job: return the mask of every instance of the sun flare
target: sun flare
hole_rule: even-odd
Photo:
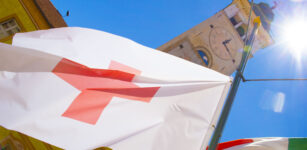
[[[296,20],[287,21],[282,27],[282,33],[281,37],[283,42],[288,50],[298,59],[305,53],[307,52],[307,20],[299,19],[294,19]]]

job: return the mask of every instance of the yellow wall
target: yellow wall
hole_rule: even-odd
[[[0,150],[62,150],[62,149],[46,143],[30,137],[15,131],[8,130],[0,126]],[[94,149],[95,150],[112,150],[111,148],[105,147],[101,147]]]
[[[22,150],[20,149],[27,150],[61,150],[61,149],[54,146],[52,146],[46,143],[35,139],[25,135],[18,132],[7,130],[3,128],[0,125],[0,149],[17,150]]]
[[[14,17],[20,27],[22,32],[34,31],[35,30],[42,29],[46,29],[50,28],[48,24],[43,16],[35,5],[35,3],[31,0],[0,0],[0,22],[6,21],[7,20]],[[11,43],[12,36],[1,39],[0,38],[0,42],[9,43]]]
[[[50,27],[48,23],[45,19],[40,11],[36,6],[33,0],[19,0],[21,4],[23,4],[24,7],[28,14],[31,18],[32,21],[35,25],[37,30],[40,29],[49,29]]]

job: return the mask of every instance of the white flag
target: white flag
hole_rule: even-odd
[[[15,130],[59,147],[67,149],[90,149],[105,146],[118,150],[196,150],[206,147],[212,133],[212,127],[216,122],[230,85],[230,78],[212,70],[156,50],[138,44],[130,40],[107,33],[89,29],[70,27],[16,34],[13,40],[13,46],[0,44],[0,125],[8,129]]]

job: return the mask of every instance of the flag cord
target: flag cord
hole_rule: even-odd
[[[250,23],[252,12],[254,5],[254,0],[251,0],[251,4],[248,20],[247,29],[245,35],[244,46],[242,47],[245,47],[248,43],[247,44],[248,40],[248,35]],[[243,78],[243,73],[245,69],[245,67],[247,63],[248,59],[245,59],[243,63],[244,65],[242,69],[243,70],[239,70],[239,68],[237,69]],[[247,57],[249,57],[251,53],[252,49],[251,48],[248,52]],[[253,45],[253,41],[255,40],[252,40],[252,43],[249,44]]]
[[[242,79],[243,82],[258,81],[307,81],[307,78],[279,78],[263,79],[247,79],[244,77],[242,72],[238,70],[237,71],[239,75]]]
[[[256,81],[307,81],[307,78],[285,78],[273,79],[275,78],[269,79],[246,79],[242,78],[243,80],[243,82]]]

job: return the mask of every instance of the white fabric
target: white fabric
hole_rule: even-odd
[[[75,88],[51,72],[39,71],[10,70],[0,65],[0,125],[6,128],[18,131],[56,146],[67,149],[91,149],[103,146],[107,146],[119,150],[187,150],[198,150],[201,146],[205,147],[211,135],[210,128],[216,121],[219,114],[230,85],[230,78],[217,72],[153,49],[138,44],[130,40],[107,33],[90,29],[78,28],[59,28],[55,29],[16,34],[13,40],[13,46],[4,46],[5,53],[10,50],[17,52],[20,47],[28,48],[26,53],[37,54],[42,52],[52,54],[49,59],[42,53],[47,62],[46,68],[52,66],[53,62],[57,63],[59,59],[63,57],[93,68],[107,69],[111,61],[116,61],[132,67],[142,71],[141,75],[135,77],[133,82],[141,87],[161,87],[150,103],[128,100],[122,98],[114,97],[104,111],[95,125],[88,124],[61,116],[80,92]],[[30,69],[34,63],[26,63],[27,59],[22,59]],[[21,55],[18,57],[31,57],[34,55]],[[21,65],[13,65],[14,61],[9,61],[12,67]],[[4,58],[0,54],[0,60]],[[19,58],[15,58],[17,63]]]

